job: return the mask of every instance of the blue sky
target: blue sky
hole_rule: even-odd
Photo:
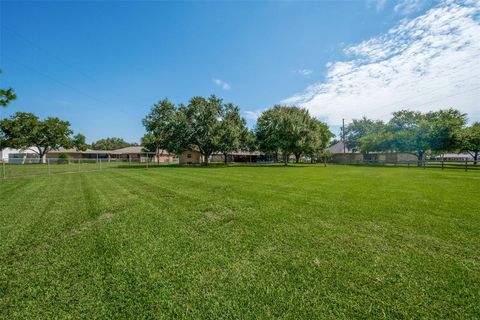
[[[472,62],[479,57],[479,2],[463,3],[410,0],[397,1],[364,1],[270,2],[212,2],[98,1],[79,2],[67,1],[41,1],[35,2],[1,1],[1,86],[13,86],[19,98],[0,113],[3,118],[19,110],[33,112],[42,117],[57,116],[70,121],[74,130],[85,134],[89,142],[103,137],[116,136],[137,142],[144,132],[141,121],[155,101],[165,97],[177,103],[186,102],[193,96],[215,94],[238,105],[251,126],[261,111],[278,103],[291,103],[307,108],[316,116],[327,121],[335,131],[342,120],[363,115],[384,119],[392,110],[407,106],[419,109],[445,107],[429,102],[448,96],[445,101],[471,114],[472,119],[478,118],[478,107],[473,106],[479,97],[475,85],[480,85],[478,65]],[[435,41],[445,41],[446,36],[449,44],[458,42],[458,48],[445,44],[437,48]],[[452,30],[442,30],[441,20]],[[419,86],[420,81],[431,85]],[[410,102],[411,96],[419,97]]]

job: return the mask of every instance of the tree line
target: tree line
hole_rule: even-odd
[[[154,104],[147,116],[142,121],[147,133],[140,139],[145,151],[156,152],[164,150],[169,153],[178,154],[188,149],[200,151],[204,158],[204,163],[208,164],[209,158],[212,154],[223,153],[226,164],[229,153],[240,151],[261,151],[277,160],[282,159],[286,166],[293,155],[297,163],[302,157],[307,157],[313,162],[328,158],[327,148],[331,143],[334,136],[326,124],[311,116],[307,110],[293,106],[276,105],[262,113],[252,130],[247,128],[245,119],[241,117],[239,107],[231,103],[224,103],[222,99],[213,95],[207,98],[198,96],[191,98],[187,104],[174,104],[165,98]],[[467,115],[454,108],[422,113],[417,111],[403,110],[393,113],[392,118],[387,122],[365,118],[355,119],[341,132],[347,148],[361,152],[366,160],[370,152],[407,152],[415,154],[419,160],[423,160],[428,153],[457,152],[466,152],[471,154],[476,164],[480,153],[480,122],[467,126]],[[32,113],[18,112],[9,118],[0,120],[0,149],[8,147],[20,149],[32,148],[42,160],[47,152],[61,148],[74,148],[84,150],[89,147],[98,150],[112,150],[138,144],[128,142],[116,137],[101,139],[88,146],[83,135],[73,133],[68,122],[55,117],[49,117],[42,120]],[[0,106],[4,107],[17,97],[12,88],[0,89]]]
[[[355,119],[347,126],[343,132],[345,143],[348,148],[362,153],[365,160],[369,158],[369,152],[405,152],[414,154],[419,161],[424,160],[427,154],[438,154],[446,152],[467,152],[473,157],[476,165],[480,151],[480,122],[467,126],[467,114],[451,108],[423,113],[418,111],[402,110],[393,113],[391,119],[387,122],[365,118]]]
[[[290,155],[294,155],[298,163],[301,156],[308,156],[312,159],[316,159],[322,156],[333,134],[329,130],[326,124],[312,117],[307,110],[291,106],[275,106],[261,114],[253,131],[247,128],[245,119],[241,117],[239,108],[231,103],[224,103],[222,99],[213,95],[207,98],[198,96],[191,98],[188,104],[175,104],[166,99],[161,100],[153,106],[149,114],[142,120],[147,132],[142,139],[142,145],[150,151],[164,150],[168,152],[177,154],[188,149],[197,150],[203,155],[204,163],[208,164],[209,158],[212,154],[223,153],[226,164],[229,153],[239,151],[253,151],[260,150],[277,158],[281,156],[286,166]]]

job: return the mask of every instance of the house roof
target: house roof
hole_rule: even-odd
[[[329,147],[327,150],[331,152],[329,153],[336,154],[343,154],[344,150],[344,144],[343,142],[339,142]],[[345,147],[345,153],[350,153],[353,151]]]
[[[128,154],[138,154],[147,153],[143,150],[143,146],[131,146],[130,147],[120,148],[122,149],[110,150],[98,150],[88,149],[84,151],[79,151],[75,149],[71,149],[59,148],[60,149],[50,151],[49,153],[68,153],[91,154],[113,154],[117,155]],[[169,154],[167,151],[163,150],[159,150],[159,154],[167,155]]]
[[[112,150],[98,150],[88,149],[84,151],[80,151],[76,149],[72,148],[67,149],[65,148],[60,148],[58,149],[49,151],[48,153],[71,153],[90,154],[103,154],[112,153]]]
[[[121,149],[112,150],[117,154],[124,154],[141,153],[145,153],[145,151],[143,151],[143,146],[128,146],[130,147],[119,148]]]
[[[262,155],[266,154],[260,151],[245,151],[239,150],[241,151],[228,152],[228,155],[239,156],[244,156],[255,155],[257,156]],[[218,155],[223,155],[223,153],[219,153],[221,152],[217,153],[214,154]]]

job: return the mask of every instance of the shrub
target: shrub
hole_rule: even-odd
[[[69,163],[69,155],[65,153],[63,153],[59,155],[57,161],[58,164],[65,164]]]

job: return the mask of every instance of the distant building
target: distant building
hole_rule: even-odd
[[[204,162],[204,158],[202,154],[198,151],[192,149],[188,149],[179,154],[179,163],[182,164],[200,164]]]
[[[472,155],[465,153],[445,153],[441,155],[439,155],[434,157],[434,159],[438,160],[451,161],[474,161],[474,159]]]
[[[18,162],[29,162],[32,158],[34,162],[39,160],[34,160],[39,158],[38,156],[33,150],[27,149],[26,150],[9,148],[4,148],[6,149],[0,150],[0,161],[3,162],[13,161]]]
[[[69,149],[61,148],[51,151],[46,154],[46,159],[55,159],[65,155],[70,159],[96,159],[115,161],[119,160],[137,162],[147,162],[147,156],[150,162],[173,162],[176,160],[176,156],[170,154],[164,150],[160,150],[156,153],[148,153],[144,151],[142,146],[132,146],[115,150],[96,150],[88,149],[84,151],[79,151],[75,149]],[[37,153],[35,153],[33,148],[25,149],[22,150],[7,148],[0,151],[0,161],[20,163],[37,162],[39,157]]]
[[[349,149],[345,145],[345,154],[344,151],[344,146],[343,142],[338,142],[327,149],[332,155],[332,162],[339,163],[347,163],[358,162],[366,160],[371,161],[389,162],[408,161],[413,161],[417,160],[417,156],[413,153],[401,152],[371,152],[366,155],[368,157],[364,160],[364,155],[358,151]]]
[[[237,151],[235,152],[231,152],[227,154],[228,162],[249,163],[264,162],[268,160],[264,152],[256,151]],[[225,162],[225,157],[223,153],[217,153],[211,156],[211,162]]]

